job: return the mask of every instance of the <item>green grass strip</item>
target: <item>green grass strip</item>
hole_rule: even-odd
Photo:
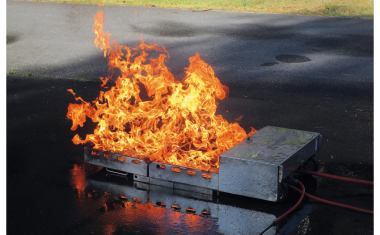
[[[44,0],[44,1],[68,3],[84,3],[93,4],[116,5],[144,6],[149,7],[172,8],[187,9],[196,10],[194,9],[215,10],[247,12],[256,12],[272,14],[290,14],[311,15],[322,16],[345,17],[357,17],[374,18],[374,0],[228,0],[213,0],[203,1],[197,0],[193,1],[175,0]]]

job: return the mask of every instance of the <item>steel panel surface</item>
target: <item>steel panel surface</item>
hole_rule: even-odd
[[[271,201],[277,201],[278,193],[278,165],[266,164],[259,162],[236,158],[226,157],[220,155],[220,162],[219,185],[219,191],[239,195]]]
[[[146,176],[143,176],[135,174],[133,178],[135,182],[136,181],[143,182],[143,183],[147,183],[149,184],[150,182],[150,178]]]
[[[174,188],[176,189],[185,190],[189,191],[203,194],[207,194],[212,195],[213,191],[212,189],[204,188],[205,187],[200,187],[192,185],[184,184],[175,182],[174,184]]]
[[[153,162],[149,166],[149,177],[159,179],[163,179],[169,181],[181,183],[190,185],[194,185],[200,187],[204,187],[209,189],[218,190],[218,181],[219,175],[216,173],[207,172],[199,170],[195,170],[193,169],[165,164]],[[172,171],[172,168],[178,168],[182,171],[178,172]],[[186,171],[192,171],[196,173],[195,175],[189,175]],[[206,178],[201,175],[203,174],[207,174],[211,176],[211,178]],[[164,169],[161,168],[160,165],[164,166],[166,168]]]
[[[279,165],[310,142],[317,139],[316,138],[321,134],[317,133],[270,126],[266,126],[248,138],[222,154],[224,156],[237,158],[272,164]],[[315,141],[315,150],[317,149],[318,145]]]
[[[281,180],[286,178],[302,165],[311,157],[315,154],[317,153],[318,143],[318,138],[316,137],[310,141],[301,148],[286,159],[280,164],[283,166],[283,176]]]
[[[212,201],[213,197],[212,194],[208,194],[200,193],[192,191],[183,190],[175,188],[174,189],[174,194],[185,197],[197,199],[208,201]]]
[[[169,188],[173,188],[174,186],[173,182],[171,181],[164,180],[162,179],[158,179],[151,177],[150,178],[150,184],[157,185]]]
[[[84,150],[84,162],[108,168],[139,175],[148,176],[148,166],[143,160],[130,157],[119,154],[85,147]],[[140,163],[141,164],[136,164],[132,163],[132,161]],[[94,154],[91,152],[96,152],[99,154]],[[104,157],[106,153],[109,157]],[[124,160],[122,161],[118,159]]]

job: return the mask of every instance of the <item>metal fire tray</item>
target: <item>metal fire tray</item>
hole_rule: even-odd
[[[143,160],[104,151],[89,148],[85,148],[85,162],[117,170],[134,174],[133,180],[180,190],[189,190],[196,193],[212,195],[213,191],[229,193],[239,195],[271,201],[277,201],[281,199],[282,195],[281,188],[282,181],[289,177],[292,173],[311,159],[318,162],[318,152],[321,146],[322,138],[319,133],[296,130],[270,126],[263,128],[224,153],[220,155],[220,162],[219,173],[214,173],[166,164],[153,162],[148,166]]]

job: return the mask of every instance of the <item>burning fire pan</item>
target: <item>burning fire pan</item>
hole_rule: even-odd
[[[188,190],[198,193],[213,195],[213,191],[228,193],[271,201],[278,201],[282,199],[285,193],[282,184],[284,180],[291,178],[293,173],[299,168],[304,166],[315,167],[318,160],[318,152],[321,146],[322,141],[322,137],[319,133],[296,130],[270,126],[263,128],[256,133],[224,153],[220,157],[220,162],[219,173],[214,173],[154,162],[148,166],[143,160],[138,159],[108,152],[85,148],[85,162],[134,174],[134,180],[137,181],[182,190]],[[140,161],[138,165],[136,161]]]

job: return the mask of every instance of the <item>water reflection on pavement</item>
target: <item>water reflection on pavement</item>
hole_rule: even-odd
[[[275,210],[266,210],[255,203],[249,203],[252,199],[237,197],[232,200],[241,200],[240,206],[223,204],[217,202],[219,198],[215,198],[210,201],[200,200],[196,198],[185,197],[173,191],[173,189],[132,181],[132,177],[127,178],[113,175],[100,168],[93,171],[86,177],[85,168],[95,168],[85,163],[84,165],[74,164],[71,173],[71,185],[78,199],[81,199],[82,205],[78,206],[78,214],[87,207],[96,208],[96,216],[85,226],[81,228],[85,232],[91,232],[102,231],[102,234],[136,233],[149,234],[257,234],[264,230],[277,216]],[[299,216],[305,217],[311,209],[307,207],[298,212],[297,216],[292,218],[295,222],[300,220]],[[279,231],[295,230],[295,226],[287,226]],[[266,234],[275,234],[277,228],[273,228]],[[288,205],[284,205],[276,210],[283,210]],[[261,203],[265,206],[272,203]],[[258,209],[253,211],[252,207]]]
[[[98,94],[99,83],[73,81],[13,76],[7,76],[7,156],[6,160],[7,172],[7,234],[184,234],[258,234],[275,219],[295,204],[299,197],[299,193],[291,192],[287,201],[280,203],[275,203],[227,194],[220,194],[218,200],[206,201],[173,194],[169,189],[136,187],[132,180],[108,175],[103,168],[83,163],[83,146],[74,145],[71,141],[73,134],[70,130],[71,122],[65,118],[68,103],[72,101],[72,95],[67,92],[67,88],[74,88],[84,94],[84,98],[89,100]],[[366,140],[371,140],[371,136],[365,137],[373,124],[370,115],[360,120],[354,116],[340,115],[341,110],[329,109],[325,112],[314,112],[314,108],[287,105],[285,111],[281,108],[283,104],[262,107],[263,102],[247,99],[253,110],[257,110],[255,117],[247,115],[246,123],[257,123],[261,125],[273,125],[312,131],[318,120],[322,120],[325,129],[320,130],[326,141],[322,147],[320,171],[365,180],[373,180],[373,167],[371,163],[372,145]],[[276,228],[279,234],[373,234],[373,216],[322,204],[305,199],[299,208]],[[321,198],[366,209],[373,210],[373,187],[315,177],[313,181],[304,182],[308,192]],[[235,113],[248,112],[243,103],[236,105],[237,99],[229,98],[230,101],[221,103],[219,111],[237,109]],[[350,129],[341,129],[331,121],[338,116],[340,122],[349,123],[351,119],[355,119],[358,125],[352,125]],[[281,118],[284,113],[293,113],[294,109],[301,112],[299,120]],[[89,122],[77,133],[82,137],[95,127]],[[345,156],[344,160],[336,161],[329,160],[330,155],[334,155],[334,160],[340,155]],[[180,202],[181,210],[172,209],[171,205],[176,201]],[[301,122],[303,113],[315,119]],[[200,215],[204,208],[210,209],[211,215]],[[185,212],[187,207],[194,207],[195,213]],[[164,198],[165,207],[157,202]],[[271,115],[272,110],[277,110],[276,115]],[[273,229],[267,234],[276,234]],[[342,141],[341,136],[345,137],[346,144]],[[118,197],[124,195],[127,199]]]

